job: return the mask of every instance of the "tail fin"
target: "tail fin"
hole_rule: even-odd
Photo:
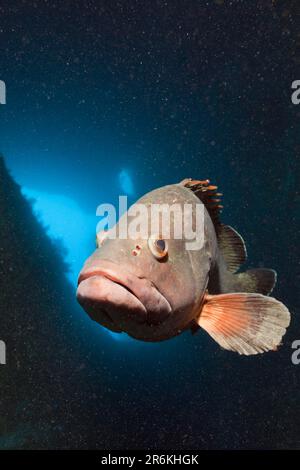
[[[290,314],[287,308],[280,302],[275,299],[260,294],[248,293],[235,293],[233,294],[207,295],[200,316],[197,321],[198,325],[207,331],[218,344],[225,349],[237,352],[240,354],[251,355],[260,353],[271,350],[276,350],[290,322]]]

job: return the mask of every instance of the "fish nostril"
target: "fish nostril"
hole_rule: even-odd
[[[135,249],[132,250],[132,254],[133,256],[137,256],[139,255],[141,251],[141,247],[140,245],[136,245]]]

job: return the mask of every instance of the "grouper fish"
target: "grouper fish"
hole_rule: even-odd
[[[78,301],[91,318],[113,332],[124,332],[136,339],[146,341],[163,341],[188,330],[194,334],[202,327],[222,348],[246,355],[251,355],[277,349],[290,322],[290,313],[283,303],[269,296],[276,282],[276,271],[264,268],[250,269],[243,272],[240,268],[247,258],[245,243],[237,231],[219,221],[222,207],[219,203],[221,195],[209,180],[186,179],[181,182],[153,190],[136,202],[149,207],[153,204],[190,204],[194,213],[198,204],[204,206],[204,239],[200,249],[188,250],[184,239],[172,237],[165,239],[158,233],[149,234],[149,238],[110,238],[102,233],[98,235],[98,247],[85,263],[79,275],[77,294]]]

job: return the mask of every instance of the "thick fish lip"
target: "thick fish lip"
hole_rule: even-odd
[[[129,287],[122,283],[120,279],[119,279],[111,273],[104,270],[98,269],[92,269],[80,273],[80,275],[78,279],[78,286],[84,281],[92,277],[98,277],[100,276],[105,278],[117,284],[118,284],[124,288],[129,292],[136,297],[136,296],[132,290],[128,288]]]
[[[115,280],[110,279],[101,272],[94,271],[90,273],[86,273],[80,280],[77,290],[77,299],[82,306],[92,318],[98,321],[98,318],[103,317],[107,326],[116,331],[122,331],[121,324],[126,319],[134,318],[137,323],[145,323],[147,319],[147,313],[146,309],[139,299],[128,289],[123,285]],[[117,311],[121,312],[124,318],[120,318],[119,314],[115,315]]]
[[[126,270],[115,263],[108,260],[99,260],[90,258],[80,273],[78,281],[77,297],[80,303],[84,304],[83,300],[105,302],[103,296],[107,296],[106,301],[111,309],[114,303],[116,309],[120,304],[120,310],[122,310],[122,300],[127,309],[133,313],[137,321],[144,321],[151,324],[155,324],[160,323],[169,316],[172,310],[171,306],[166,298],[162,295],[154,284],[146,278],[142,278]],[[110,289],[109,294],[105,294],[107,289]]]

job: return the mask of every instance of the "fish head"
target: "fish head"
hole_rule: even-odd
[[[186,250],[186,238],[174,238],[174,229],[170,231],[168,238],[164,238],[159,231],[152,231],[150,223],[147,236],[127,236],[123,238],[119,236],[112,237],[100,234],[98,247],[85,263],[79,275],[77,294],[77,299],[92,319],[114,332],[125,332],[134,338],[146,341],[157,341],[169,338],[178,334],[188,326],[193,318],[195,309],[201,302],[207,283],[210,259],[207,242],[197,251]],[[192,199],[192,204],[198,204],[198,199],[189,191],[176,185],[172,185],[153,191],[136,202],[150,209],[152,203],[184,203],[188,197]],[[135,220],[136,216],[125,214],[128,224]],[[123,222],[122,217],[116,227],[116,233]],[[149,212],[144,214],[144,217],[149,217]]]

